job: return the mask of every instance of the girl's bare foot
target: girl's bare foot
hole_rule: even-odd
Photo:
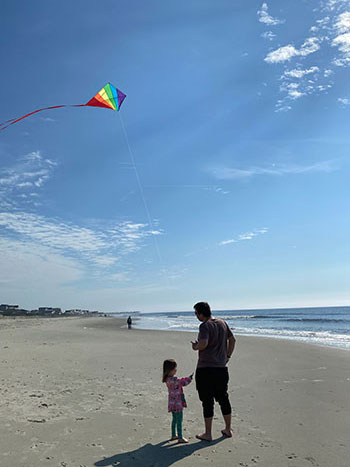
[[[169,439],[172,441],[173,440],[177,440],[178,438],[178,436],[173,436]]]
[[[232,436],[232,430],[228,430],[224,429],[225,430],[221,430],[222,435],[225,437],[231,438]]]
[[[208,441],[212,441],[212,436],[205,433],[201,434],[197,434],[196,437],[198,439]]]
[[[184,438],[179,438],[178,440],[178,444],[188,443],[189,441],[188,439]]]

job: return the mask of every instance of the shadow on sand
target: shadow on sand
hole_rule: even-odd
[[[154,445],[149,443],[135,450],[117,454],[111,457],[102,459],[94,464],[96,467],[119,466],[167,467],[184,458],[189,456],[195,452],[207,447],[211,447],[225,439],[224,436],[212,441],[213,442],[200,441],[188,444],[182,444],[172,443],[167,440]]]

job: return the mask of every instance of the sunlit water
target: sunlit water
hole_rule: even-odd
[[[350,349],[350,307],[325,307],[323,308],[307,308],[260,310],[248,310],[240,311],[230,310],[213,312],[214,316],[224,319],[236,334],[288,339]],[[138,318],[135,322],[135,328],[144,329],[180,331],[197,331],[200,324],[193,312],[180,312],[178,313],[140,313],[131,315]],[[119,317],[128,315],[119,313],[113,315]]]

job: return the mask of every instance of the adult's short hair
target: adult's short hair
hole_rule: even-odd
[[[210,317],[211,315],[211,310],[209,304],[206,302],[199,302],[194,305],[195,312],[196,310],[197,314],[200,314],[206,317]]]

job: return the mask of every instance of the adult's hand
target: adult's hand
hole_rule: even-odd
[[[191,341],[193,351],[194,350],[198,350],[198,341]]]

